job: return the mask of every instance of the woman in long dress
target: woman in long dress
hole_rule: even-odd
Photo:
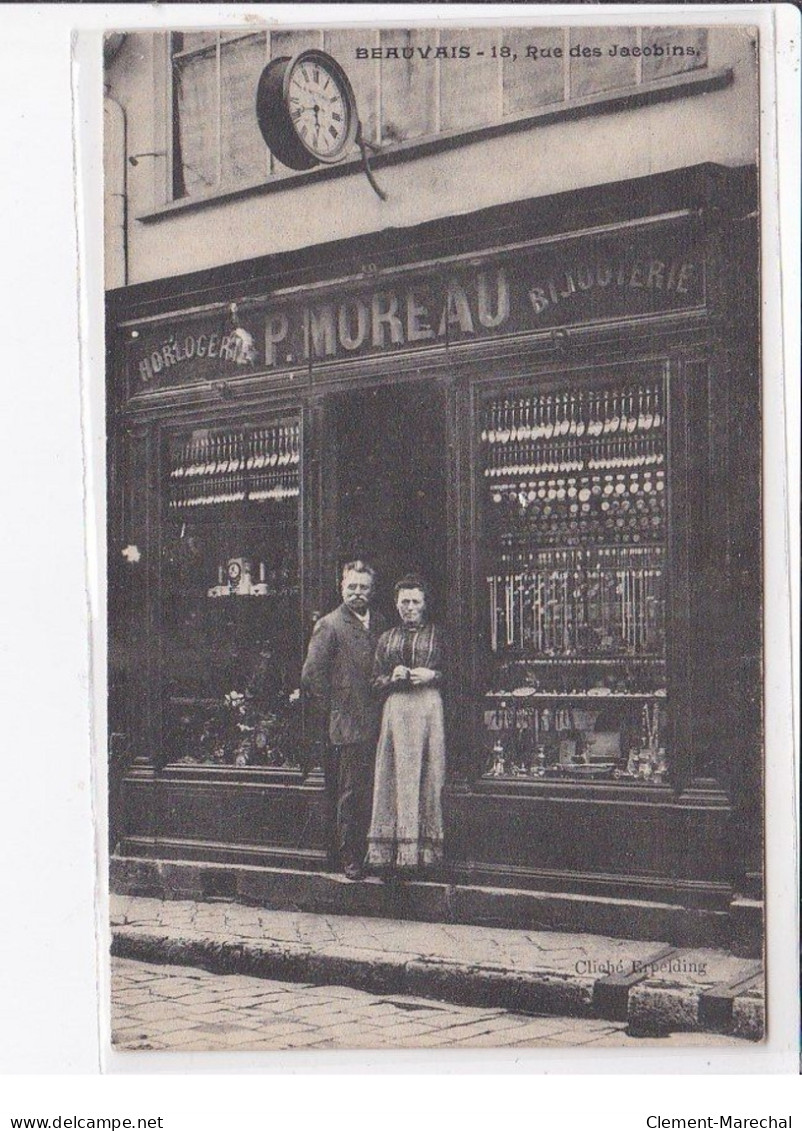
[[[440,690],[445,662],[442,630],[427,618],[427,587],[417,575],[407,575],[394,586],[400,625],[384,633],[378,641],[372,681],[377,693],[386,695],[377,750],[371,826],[368,835],[367,864],[384,872],[417,870],[441,861],[443,846],[442,790],[445,776],[445,743],[443,707]]]

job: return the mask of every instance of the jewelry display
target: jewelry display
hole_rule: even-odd
[[[491,740],[486,771],[493,776],[590,779],[663,783],[668,771],[662,737],[667,694],[665,612],[667,553],[666,397],[663,377],[651,375],[645,380],[581,389],[501,395],[484,405],[480,435],[485,510],[489,532],[485,597],[488,677],[485,694],[485,732]]]
[[[179,509],[242,502],[279,502],[299,496],[299,479],[298,472],[300,460],[299,425],[294,422],[248,431],[232,431],[196,436],[173,451],[169,475],[169,509]]]

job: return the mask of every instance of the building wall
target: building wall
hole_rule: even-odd
[[[521,72],[497,63],[491,75],[487,60],[443,63],[427,99],[436,108],[435,121],[424,123],[410,101],[419,83],[399,78],[404,63],[355,62],[354,44],[383,43],[376,32],[337,32],[337,39],[317,39],[347,67],[370,133],[385,146],[406,145],[427,134],[450,135],[451,143],[437,148],[418,146],[375,172],[389,199],[379,200],[356,161],[339,170],[293,175],[275,169],[261,186],[199,204],[193,197],[171,203],[168,37],[162,33],[130,33],[107,70],[107,92],[126,112],[124,141],[118,128],[107,133],[107,176],[110,187],[120,182],[113,174],[123,164],[126,172],[126,282],[137,283],[394,227],[402,227],[503,203],[633,178],[709,161],[736,167],[756,160],[758,120],[754,34],[744,29],[710,28],[705,38],[706,67],[688,71],[689,77],[731,68],[733,80],[721,88],[624,109],[596,108],[596,114],[580,113],[589,100],[633,90],[652,80],[673,81],[644,59],[617,70],[582,68],[568,57],[568,45],[591,38],[590,30],[517,32],[519,52],[529,43],[564,42],[564,60],[539,72],[541,61],[519,61],[517,67],[535,68],[532,86],[520,83]],[[107,286],[118,286],[123,279],[122,240],[107,239]],[[529,116],[524,126],[492,135],[465,131]],[[579,113],[547,122],[537,120],[539,110],[578,106]],[[476,89],[496,90],[492,105],[476,97]],[[364,85],[364,65],[376,76],[375,85]]]

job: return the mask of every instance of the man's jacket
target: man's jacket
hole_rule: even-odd
[[[333,745],[377,742],[382,702],[371,690],[372,668],[377,641],[386,627],[382,616],[372,609],[370,613],[370,626],[367,630],[358,618],[343,604],[316,622],[301,675],[302,687],[320,711],[328,713],[329,739]]]

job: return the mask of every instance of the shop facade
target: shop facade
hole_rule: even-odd
[[[114,868],[120,878],[151,861],[212,864],[212,886],[243,867],[324,873],[331,864],[331,824],[321,727],[299,693],[300,666],[315,619],[336,604],[342,564],[363,557],[379,570],[378,602],[389,616],[394,578],[412,569],[428,577],[450,648],[444,884],[616,901],[631,912],[660,905],[680,911],[686,936],[725,944],[755,926],[762,876],[760,415],[757,181],[754,163],[702,161],[414,221],[134,282],[108,290],[110,726],[121,759],[112,801]]]

